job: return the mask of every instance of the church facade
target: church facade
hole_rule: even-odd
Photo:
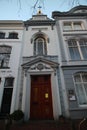
[[[76,119],[83,118],[87,117],[87,17],[86,19],[87,11],[87,6],[79,6],[74,8],[67,12],[62,12],[56,11],[52,12],[52,19],[48,18],[47,15],[42,14],[40,10],[37,14],[32,16],[32,18],[26,21],[0,21],[0,87],[0,111],[1,115],[14,112],[15,110],[20,109],[24,112],[25,120],[32,119],[52,119],[57,120],[60,115],[71,118]]]

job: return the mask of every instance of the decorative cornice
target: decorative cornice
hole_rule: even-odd
[[[51,26],[53,29],[53,27],[55,24],[55,20],[53,20],[47,17],[47,15],[33,15],[32,18],[26,21],[24,21],[24,25],[26,28],[27,31],[28,29],[28,27],[31,26]]]
[[[42,25],[50,25],[55,24],[55,21],[51,20],[35,20],[37,21],[33,20],[29,20],[31,21],[25,21],[24,24],[25,25],[33,26],[32,25],[34,26],[39,25],[39,26]]]
[[[46,59],[41,56],[39,57],[34,59],[29,62],[27,62],[23,64],[22,65],[23,68],[28,68],[33,65],[37,63],[41,63],[41,62],[49,65],[53,68],[59,67],[57,66],[60,65],[56,62]]]
[[[28,30],[28,27],[31,26],[51,26],[53,30],[53,28],[54,24],[55,26],[55,21],[51,20],[37,20],[39,21],[35,20],[37,21],[33,20],[29,20],[24,22],[24,26],[26,27],[26,30]]]
[[[52,13],[52,18],[57,19],[59,17],[74,17],[78,16],[79,17],[80,16],[85,17],[83,16],[87,16],[87,12],[84,11],[87,11],[87,6],[81,5],[79,6],[77,6],[66,12],[54,11]],[[75,11],[80,11],[78,10],[82,10],[82,12],[77,12]]]

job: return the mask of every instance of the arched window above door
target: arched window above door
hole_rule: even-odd
[[[32,35],[31,40],[31,44],[33,44],[33,54],[34,56],[41,55],[47,55],[47,52],[48,48],[47,47],[50,40],[49,39],[48,35],[44,33],[40,30],[38,32]]]
[[[47,45],[46,40],[42,37],[37,37],[34,41],[34,55],[47,55]]]

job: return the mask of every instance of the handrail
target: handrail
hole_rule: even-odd
[[[80,130],[81,126],[86,119],[87,118],[85,118],[81,120],[79,124],[79,130]]]

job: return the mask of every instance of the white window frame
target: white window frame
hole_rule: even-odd
[[[3,68],[9,67],[9,63],[11,54],[11,51],[12,47],[11,46],[1,45],[0,46],[1,48],[5,48],[9,49],[9,51],[7,50],[7,53],[6,51],[6,50],[5,50],[1,52],[0,53],[0,67]],[[6,57],[6,55],[7,55],[7,56]],[[8,58],[8,56],[9,56],[9,57]],[[3,63],[2,64],[2,62],[3,62]]]
[[[78,40],[76,39],[69,39],[71,40],[75,40],[76,41],[76,45],[80,55],[80,60],[87,60],[85,57],[84,59],[84,57],[81,50],[80,43],[79,41],[81,40],[85,40],[83,39]],[[69,48],[72,47],[70,48],[74,48],[74,46],[69,46],[69,44],[67,42],[68,46],[67,44],[69,55],[69,59],[72,60],[79,60],[77,59],[71,59],[71,57]],[[87,46],[87,45],[83,45],[83,46]],[[69,40],[68,39],[68,41],[69,41]]]
[[[68,22],[63,22],[63,29],[64,31],[75,30],[84,30],[85,29],[82,21],[66,21]],[[72,29],[65,29],[64,27],[65,23],[66,25],[70,25],[70,28]],[[79,24],[81,28],[79,28],[75,29],[75,24]]]
[[[38,51],[39,45],[40,44],[42,44],[42,50],[43,50],[42,54],[44,54],[44,42],[43,38],[38,38],[36,41],[36,52],[37,56],[39,53],[39,49]]]
[[[34,50],[35,52],[34,52],[34,55],[40,55],[39,50],[38,50],[38,46],[39,46],[39,40],[41,40],[42,41],[42,46],[43,48],[42,49],[43,49],[43,51],[41,55],[46,55],[47,54],[47,45],[46,45],[46,42],[45,39],[41,37],[39,37],[36,39],[34,44],[36,44],[36,49]],[[46,46],[46,48],[45,47]],[[45,50],[46,49],[46,50]]]
[[[86,100],[87,100],[87,96],[85,91],[84,84],[85,83],[87,84],[87,82],[85,82],[83,82],[82,77],[82,73],[86,73],[87,75],[87,72],[77,72],[79,73],[75,73],[73,76],[73,79],[75,91],[76,92],[77,102],[80,107],[87,107],[87,103],[85,104],[81,104],[79,103],[79,99],[76,88],[76,84],[81,84],[83,89]],[[79,74],[81,78],[81,83],[79,82],[75,82],[75,77],[74,79],[75,75],[76,75]]]

